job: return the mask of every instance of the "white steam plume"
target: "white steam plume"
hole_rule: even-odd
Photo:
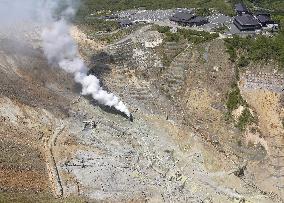
[[[61,14],[59,20],[52,20],[50,25],[44,29],[42,33],[43,45],[44,52],[49,62],[58,64],[60,68],[61,68],[67,72],[73,74],[76,82],[82,84],[82,95],[90,95],[97,101],[101,104],[113,107],[118,110],[130,117],[130,113],[126,106],[119,99],[117,96],[102,89],[99,79],[92,75],[87,75],[88,69],[81,58],[79,57],[77,45],[71,36],[70,31],[70,25],[68,21],[72,18],[75,14],[76,9],[72,5],[72,1],[67,1],[68,7]],[[56,4],[55,5],[52,0],[47,2],[47,6],[46,10],[51,10],[55,8]],[[49,16],[45,16],[46,18],[53,19],[51,13]]]

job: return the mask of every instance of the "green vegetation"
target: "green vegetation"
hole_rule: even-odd
[[[190,0],[192,1],[184,0],[173,1],[171,0],[158,0],[160,1],[154,0],[82,0],[82,5],[79,11],[78,16],[83,17],[100,10],[109,10],[113,11],[130,9],[137,8],[156,9],[179,8],[215,8],[215,9],[228,14],[232,14],[233,10],[230,4],[223,0]]]
[[[87,27],[95,32],[101,31],[104,32],[111,32],[118,29],[119,28],[119,24],[115,21],[107,21],[102,19],[90,18],[86,18],[86,20],[82,23],[79,25],[83,26],[87,26]]]
[[[231,62],[237,62],[237,67],[244,67],[248,65],[250,61],[260,61],[267,62],[270,60],[274,60],[279,63],[279,68],[283,70],[284,68],[284,13],[284,0],[242,0],[248,6],[250,10],[254,11],[259,10],[268,10],[272,15],[272,19],[278,23],[282,29],[275,36],[271,37],[260,36],[255,38],[250,37],[244,38],[239,37],[235,36],[231,39],[226,39],[227,52],[229,53]],[[240,2],[239,0],[229,0],[233,7],[233,5]]]
[[[170,29],[172,29],[168,26],[157,26],[155,27],[159,33],[166,33],[170,32]]]
[[[204,17],[211,15],[211,12],[209,8],[198,8],[195,10],[195,14],[199,16],[206,16]]]
[[[221,27],[214,28],[213,31],[219,33],[224,33],[229,30],[227,26],[219,26]]]
[[[170,31],[170,27],[166,26],[159,26],[155,25],[153,30],[156,30],[161,33],[165,36],[163,45],[164,44],[168,42],[171,42],[179,44],[190,42],[194,44],[198,44],[210,41],[220,36],[216,33],[211,34],[208,32],[202,31],[198,31],[186,29],[179,29],[174,33]],[[183,49],[178,49],[174,55],[168,55],[164,53],[162,53],[163,57],[162,56],[164,66],[169,66],[171,62]]]
[[[240,116],[238,121],[236,125],[236,127],[242,131],[245,130],[247,125],[251,124],[254,120],[254,118],[251,113],[249,109],[247,108],[245,108]]]
[[[209,41],[210,41],[220,36],[218,35],[220,34],[214,33],[212,34],[208,32],[204,31],[200,31],[184,29],[179,29],[178,32],[181,35],[190,42],[194,43],[195,44],[203,43]]]
[[[170,42],[179,42],[181,38],[181,35],[178,33],[167,32],[163,34],[165,34],[165,41]]]
[[[246,105],[246,103],[242,97],[240,93],[240,91],[237,85],[238,84],[234,84],[230,87],[232,88],[230,92],[228,94],[228,98],[226,103],[227,109],[228,109],[230,113],[234,110],[236,109],[241,105]]]
[[[78,25],[83,32],[91,39],[103,41],[108,43],[112,43],[130,34],[135,31],[143,25],[141,25],[137,24],[127,28],[121,29],[119,29],[118,23],[114,21],[106,21],[97,19],[93,19],[92,22],[90,19],[90,23],[83,23]]]
[[[98,40],[107,42],[108,43],[113,43],[117,41],[130,34],[139,28],[139,25],[135,26],[134,26],[127,28],[119,30],[117,30],[117,32],[101,34],[102,35],[92,35],[92,37]]]
[[[239,59],[237,64],[239,68],[240,67],[244,67],[248,66],[250,62],[249,63],[249,59],[242,55]]]
[[[226,106],[228,110],[227,114],[224,116],[226,116],[226,120],[231,120],[232,122],[232,112],[240,106],[244,106],[245,108],[239,118],[235,125],[236,127],[242,131],[246,129],[246,126],[256,121],[250,111],[246,102],[242,97],[240,93],[240,91],[237,85],[238,84],[233,84],[229,93],[228,94],[227,99]]]
[[[240,2],[244,2],[250,10],[255,11],[253,10],[262,9],[267,9],[271,11],[273,12],[271,13],[284,13],[284,1],[282,0],[243,0]],[[232,6],[241,1],[239,0],[230,0],[230,2],[232,5]]]
[[[171,28],[167,26],[158,26],[158,25],[154,27],[154,29],[161,33],[165,35],[165,41],[168,42],[176,42],[180,41],[181,37],[182,36],[178,33],[172,33],[170,30]]]
[[[210,41],[218,37],[219,35],[216,33],[211,34],[211,33],[203,31],[199,31],[186,29],[178,29],[176,33],[173,33],[171,32],[169,27],[157,26],[156,25],[156,29],[161,33],[165,34],[165,41],[172,42],[177,42],[181,40],[181,39],[185,39],[190,42],[196,44],[204,43],[205,42]]]
[[[284,12],[280,14],[276,13],[275,15],[275,12],[272,16],[272,19],[279,24],[280,28],[282,28],[283,30],[284,26]]]
[[[233,62],[238,62],[239,67],[244,67],[248,65],[249,61],[260,61],[267,62],[270,60],[274,60],[278,62],[280,69],[284,69],[284,31],[281,31],[273,37],[259,36],[255,38],[250,37],[242,38],[238,36],[234,36],[233,38],[229,39],[225,39],[225,43],[227,48],[227,52],[228,52],[230,56],[230,60]]]

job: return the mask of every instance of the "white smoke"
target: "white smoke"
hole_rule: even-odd
[[[42,33],[43,45],[44,52],[47,58],[50,63],[55,63],[61,68],[67,72],[73,74],[76,82],[82,84],[82,95],[91,95],[93,99],[97,101],[101,104],[113,107],[118,110],[130,117],[130,113],[126,106],[119,99],[117,96],[102,89],[99,79],[92,75],[87,75],[88,69],[81,58],[79,57],[77,45],[71,36],[70,31],[70,25],[68,21],[75,15],[76,11],[73,5],[72,1],[66,1],[68,7],[62,11],[57,21],[55,19],[50,11],[56,9],[56,4],[54,0],[47,1],[46,4],[45,12],[48,11],[48,15],[44,14],[47,22],[51,22],[44,29]]]

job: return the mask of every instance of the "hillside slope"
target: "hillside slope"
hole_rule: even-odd
[[[78,42],[82,56],[89,65],[91,72],[101,77],[104,88],[120,96],[129,107],[134,117],[133,122],[111,109],[99,105],[87,97],[80,96],[80,89],[69,75],[48,64],[42,54],[41,47],[36,44],[23,45],[25,52],[15,48],[15,44],[22,45],[20,41],[13,41],[6,36],[1,41],[1,75],[1,97],[0,101],[1,123],[0,130],[2,155],[1,160],[1,190],[9,194],[36,193],[43,197],[39,202],[48,199],[45,195],[59,197],[77,196],[95,201],[124,202],[230,202],[246,200],[250,202],[282,202],[281,190],[272,185],[263,185],[258,177],[262,174],[254,166],[264,161],[268,152],[261,146],[248,146],[243,143],[242,134],[233,124],[227,124],[224,118],[226,94],[235,75],[233,65],[229,62],[222,40],[217,39],[211,42],[197,46],[177,44],[166,44],[163,49],[167,49],[169,53],[178,47],[183,51],[175,57],[169,66],[164,66],[160,50],[162,35],[150,27],[146,26],[116,43],[107,46],[88,39],[78,28],[74,28],[73,35]],[[254,103],[253,96],[243,92],[244,96],[259,115],[258,104]],[[35,43],[39,38],[31,38]],[[5,198],[12,198],[8,194]]]

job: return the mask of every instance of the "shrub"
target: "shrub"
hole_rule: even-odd
[[[180,0],[176,1],[168,0],[139,0],[81,0],[82,2],[78,15],[81,16],[87,15],[95,11],[102,10],[112,10],[110,11],[124,10],[136,8],[143,7],[147,9],[157,9],[180,8],[196,8],[207,9],[203,11],[205,11],[209,8],[214,8],[222,13],[231,14],[233,13],[233,7],[229,4],[223,0],[207,0],[203,1],[197,0]]]
[[[226,104],[228,111],[229,109],[230,114],[231,112],[239,107],[239,105],[241,105],[245,104],[245,102],[242,97],[240,93],[240,91],[237,85],[238,84],[234,84],[232,85],[232,89],[228,94],[228,98]]]
[[[168,26],[157,26],[157,31],[160,33],[165,33],[170,32],[170,27]]]
[[[249,65],[249,61],[246,57],[242,56],[241,56],[238,61],[238,65],[237,63],[238,67],[245,67]]]
[[[165,40],[169,42],[178,42],[180,39],[180,35],[177,33],[166,32],[166,34],[165,32],[166,36]]]
[[[238,124],[237,122],[236,127],[240,129],[241,131],[245,130],[246,126],[250,124],[254,121],[254,118],[251,113],[249,109],[247,108],[245,108],[242,113],[240,117],[239,116]]]
[[[160,32],[161,33],[165,34],[166,38],[165,39],[166,41],[173,42],[173,41],[178,42],[181,38],[186,39],[190,42],[197,44],[213,40],[219,36],[219,34],[215,33],[211,33],[203,31],[199,31],[187,29],[178,29],[176,33],[174,33],[170,32],[170,27],[166,26],[156,26],[156,30]]]
[[[246,66],[250,60],[257,61],[264,61],[266,62],[272,59],[278,62],[280,69],[284,67],[284,31],[280,31],[278,34],[273,37],[259,36],[255,38],[250,37],[242,38],[235,36],[230,39],[225,39],[225,44],[231,61],[234,62],[238,61],[238,66],[242,67]],[[239,60],[237,53],[240,53]],[[246,54],[247,57],[243,57],[243,54]]]
[[[100,31],[105,31],[109,32],[115,30],[119,28],[119,26],[118,22],[114,21],[108,21],[100,19],[94,18],[88,18],[81,24],[87,26],[89,27],[87,28],[94,30],[95,32]]]
[[[195,10],[195,14],[198,16],[207,16],[211,15],[211,10],[210,12],[209,8],[199,8]]]
[[[200,31],[185,29],[178,29],[178,33],[184,37],[186,39],[191,42],[195,44],[203,43],[209,41],[210,41],[220,36],[218,35],[220,34],[214,33],[211,34],[211,33],[204,31]]]

